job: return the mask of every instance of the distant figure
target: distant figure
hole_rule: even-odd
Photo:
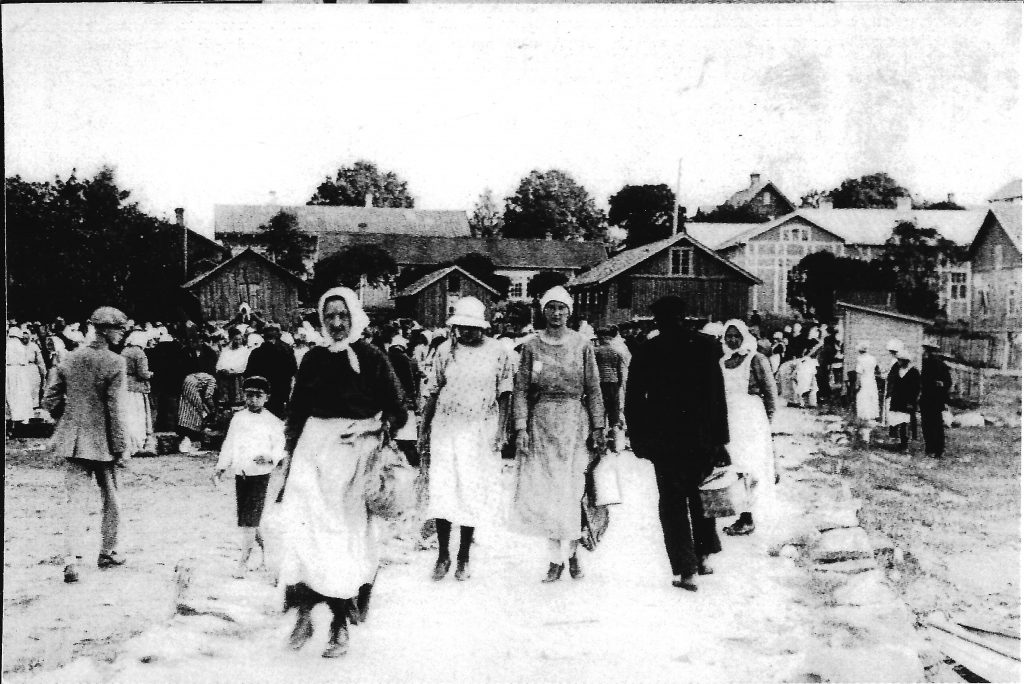
[[[297,366],[294,353],[291,347],[281,341],[281,327],[275,323],[269,323],[263,329],[264,342],[250,352],[245,372],[245,377],[260,376],[266,378],[270,385],[270,397],[266,408],[280,418],[285,418],[285,410],[292,388],[292,383],[297,371]]]
[[[902,348],[897,354],[897,362],[890,371],[887,383],[888,417],[889,425],[894,427],[899,441],[899,449],[905,452],[909,449],[910,427],[911,419],[916,412],[920,389],[920,372],[912,366],[909,351]]]
[[[938,353],[941,347],[927,341],[923,346],[923,357],[921,371],[920,411],[921,417],[921,428],[925,446],[925,453],[938,460],[944,456],[945,442],[944,426],[942,415],[946,405],[951,384],[951,376],[948,368]]]
[[[866,445],[870,444],[871,423],[879,418],[879,411],[878,388],[876,380],[878,369],[878,363],[874,356],[868,353],[868,343],[861,341],[857,346],[858,353],[853,382],[851,389],[855,397],[855,414],[860,440]]]

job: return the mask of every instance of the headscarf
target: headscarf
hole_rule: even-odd
[[[731,356],[737,353],[744,354],[749,354],[757,351],[757,341],[749,331],[748,326],[741,319],[730,319],[722,326],[722,348],[726,357]],[[741,335],[742,340],[739,348],[735,350],[728,347],[724,340],[725,332],[731,327],[735,327]]]
[[[125,346],[136,346],[142,348],[146,348],[149,337],[143,330],[135,330],[128,335],[125,341]]]
[[[364,331],[370,324],[369,318],[363,309],[356,293],[351,289],[344,287],[336,287],[330,289],[322,295],[319,301],[317,310],[320,317],[322,334],[326,346],[333,352],[346,351],[351,367],[357,373],[361,372],[357,355],[351,348],[351,343],[360,340]],[[345,303],[349,313],[351,326],[348,337],[340,342],[333,339],[324,321],[324,313],[327,300],[340,297]]]
[[[720,340],[724,336],[725,327],[719,322],[712,321],[707,323],[701,328],[700,332]]]
[[[555,286],[546,291],[541,298],[540,304],[542,309],[550,302],[559,302],[565,304],[568,308],[571,315],[573,308],[573,301],[572,297],[564,287],[560,286]]]
[[[23,333],[21,329],[15,326],[16,327],[11,327],[8,331],[7,338],[16,338],[20,339]]]

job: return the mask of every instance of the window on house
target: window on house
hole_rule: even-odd
[[[967,296],[967,274],[962,272],[953,272],[949,274],[949,300],[966,300]]]
[[[511,283],[509,290],[509,296],[512,298],[521,298],[523,295],[524,285],[521,280],[516,280]]]
[[[993,249],[993,269],[998,270],[1002,268],[1003,258],[1003,245],[995,245]]]
[[[621,309],[628,309],[632,308],[633,300],[633,293],[632,282],[628,279],[623,279],[618,282],[617,295],[617,307]]]
[[[803,228],[805,229],[801,229],[800,236],[801,234],[801,241],[809,241],[809,229]]]
[[[693,252],[692,248],[687,247],[683,248],[675,248],[670,251],[670,275],[685,276],[693,275]]]
[[[762,196],[762,202],[766,205],[770,204],[771,202],[771,197],[770,192],[766,191],[765,191]]]
[[[988,299],[987,292],[983,289],[978,289],[978,306],[979,312],[983,314],[987,313],[988,303]]]
[[[784,231],[780,231],[781,235],[783,241],[789,241],[790,239],[790,232],[788,231],[782,230]]]
[[[1016,313],[1016,308],[1018,304],[1016,291],[1012,288],[1010,288],[1007,293],[1006,308],[1007,316],[1012,316]]]

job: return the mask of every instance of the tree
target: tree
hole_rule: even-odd
[[[304,258],[307,247],[311,247],[309,238],[297,228],[297,217],[293,214],[281,209],[265,224],[259,226],[260,234],[259,240],[266,248],[267,256],[277,264],[299,275],[306,275],[306,269]]]
[[[735,206],[725,203],[708,212],[698,209],[693,221],[700,222],[725,223],[761,223],[769,221],[768,217],[759,213],[748,204]]]
[[[485,238],[500,237],[503,223],[502,214],[497,205],[490,188],[486,188],[477,201],[469,221],[472,236]]]
[[[81,179],[74,170],[65,180],[57,176],[50,182],[28,182],[17,176],[6,178],[8,304],[12,316],[39,319],[60,315],[70,320],[83,320],[97,305],[115,305],[137,320],[174,320],[189,306],[178,285],[210,264],[196,258],[196,241],[189,241],[189,273],[184,270],[182,227],[145,214],[130,199],[131,192],[117,186],[114,168],[102,167],[92,179]]]
[[[966,258],[966,250],[940,235],[936,229],[928,227],[920,227],[912,221],[903,221],[896,226],[891,237],[886,241],[882,255],[878,260],[880,266],[893,277],[896,307],[900,312],[932,319],[939,313],[939,268],[943,261],[960,262]]]
[[[344,248],[333,254],[317,262],[314,266],[313,291],[316,297],[332,287],[343,286],[357,290],[362,282],[372,286],[390,284],[400,269],[389,252],[375,245],[353,245]]]
[[[838,257],[827,250],[806,255],[788,274],[787,298],[792,307],[804,314],[813,314],[816,319],[826,321],[836,319],[835,307],[838,296],[842,293],[856,290],[865,291],[890,291],[893,285],[892,276],[877,263],[844,257]]]
[[[527,286],[527,296],[531,298],[535,297],[539,297],[552,287],[559,286],[563,286],[568,282],[569,278],[566,274],[556,271],[541,271],[530,279]]]
[[[609,199],[608,221],[612,224],[620,227],[627,231],[626,244],[628,248],[636,247],[669,237],[672,231],[672,213],[674,209],[682,214],[683,210],[676,207],[675,194],[666,184],[656,185],[626,185]],[[681,214],[678,218],[680,226],[684,222]]]
[[[914,209],[933,210],[965,210],[965,207],[949,199],[943,201],[933,202],[926,200],[914,204]]]
[[[548,235],[559,240],[581,237],[589,240],[602,238],[604,233],[604,218],[587,191],[565,172],[557,170],[544,171],[534,170],[522,179],[515,193],[506,199],[503,236],[513,238],[542,238]]]
[[[372,207],[409,208],[414,207],[414,200],[408,191],[407,182],[391,171],[383,172],[372,162],[360,159],[352,165],[339,168],[334,179],[326,177],[307,204],[312,205],[353,206],[365,206],[367,194],[372,194]]]
[[[896,208],[898,197],[910,197],[910,192],[899,184],[887,174],[883,172],[879,172],[854,179],[845,179],[839,187],[832,190],[827,194],[836,209],[849,208]]]

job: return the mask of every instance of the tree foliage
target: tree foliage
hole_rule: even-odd
[[[910,193],[907,189],[900,185],[886,173],[880,172],[853,179],[847,179],[842,182],[839,187],[832,190],[827,194],[836,209],[855,208],[883,208],[894,209],[897,205],[897,199],[901,197],[909,197]]]
[[[604,234],[604,217],[587,191],[565,172],[557,170],[540,171],[535,169],[522,179],[515,193],[506,199],[504,218],[503,235],[512,238],[542,238],[548,235],[555,239],[563,240],[581,237],[589,240],[602,238]]]
[[[965,207],[949,199],[936,202],[933,202],[926,200],[914,204],[913,209],[933,210],[965,210]]]
[[[556,271],[541,271],[530,279],[527,286],[527,296],[532,298],[541,296],[548,290],[553,287],[562,285],[563,286],[568,282],[569,276],[563,273]]]
[[[297,216],[282,209],[270,219],[266,224],[259,226],[260,234],[260,242],[265,246],[267,256],[277,264],[301,276],[306,275],[306,268],[303,258],[307,248],[311,246],[308,237],[297,228]]]
[[[835,308],[838,297],[844,292],[859,291],[891,291],[893,284],[891,274],[877,263],[844,257],[838,257],[827,250],[806,255],[788,274],[788,302],[794,309],[806,315],[813,315],[816,319],[826,321],[833,320],[836,316]]]
[[[372,161],[360,160],[351,165],[339,168],[334,178],[326,177],[307,204],[312,205],[353,206],[364,206],[367,194],[372,194],[372,206],[377,207],[402,208],[413,208],[414,201],[408,190],[407,182],[391,171],[382,172]]]
[[[367,285],[382,285],[391,283],[398,272],[398,266],[389,252],[375,245],[352,245],[342,249],[335,253],[320,260],[314,265],[313,292],[317,298],[324,292],[333,287],[342,286],[357,289],[364,278]]]
[[[609,199],[608,222],[622,228],[627,232],[626,243],[627,247],[636,247],[669,237],[672,230],[672,210],[682,212],[682,208],[676,208],[675,193],[665,184],[655,185],[626,185]],[[684,222],[681,214],[678,218],[680,225]]]
[[[486,188],[477,201],[469,221],[472,236],[486,238],[501,237],[503,222],[502,213],[495,200],[491,188]]]
[[[707,212],[699,208],[694,218],[695,222],[728,223],[761,223],[770,221],[768,216],[759,213],[749,204],[735,206],[725,203]]]
[[[921,227],[911,221],[905,221],[898,224],[885,244],[883,253],[878,260],[880,267],[889,273],[893,279],[896,308],[903,313],[929,318],[935,317],[939,312],[939,298],[938,293],[940,282],[939,268],[943,261],[960,262],[966,258],[966,250],[940,235],[935,228]]]
[[[65,180],[57,176],[50,182],[28,182],[17,176],[5,178],[9,312],[17,318],[42,319],[60,315],[68,319],[84,319],[98,305],[114,305],[138,320],[176,320],[197,315],[195,303],[178,288],[185,280],[209,269],[222,258],[221,251],[196,236],[188,241],[189,269],[185,273],[183,228],[146,214],[130,198],[130,191],[117,187],[114,168],[103,167],[90,179],[81,179],[74,170]]]

